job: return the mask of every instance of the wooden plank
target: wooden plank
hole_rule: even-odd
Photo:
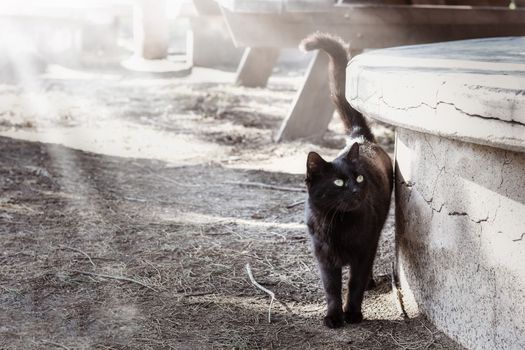
[[[304,83],[294,99],[291,110],[282,125],[277,137],[277,141],[284,141],[302,138],[306,138],[314,140],[319,139],[323,136],[332,117],[335,109],[330,97],[328,77],[328,55],[317,51],[309,66]]]
[[[252,48],[250,47],[245,49],[245,51],[238,68],[236,78],[236,84],[247,87],[265,87],[279,55],[279,49],[274,47],[258,48]]]
[[[201,16],[220,16],[221,12],[219,7],[217,3],[213,0],[193,0],[193,5],[194,5],[198,15]]]
[[[223,8],[223,13],[227,21],[236,46],[263,47],[296,47],[303,38],[317,30],[336,34],[351,42],[352,48],[361,49],[380,48],[403,45],[487,37],[525,35],[525,9],[510,10],[503,8],[487,8],[460,6],[416,6],[341,5],[334,6],[332,10],[314,13],[285,12],[281,13],[234,13]]]
[[[464,6],[401,5],[393,6],[341,4],[318,12],[241,13],[234,13],[223,7],[222,11],[226,19],[236,46],[263,47],[296,47],[303,38],[317,30],[337,34],[350,43],[353,50],[360,51],[365,49],[475,38],[525,35],[525,10],[511,10],[504,8],[475,8]],[[322,68],[321,58],[317,58],[310,68],[307,78],[278,134],[277,141],[299,138],[319,138],[325,130],[332,115],[333,109],[328,99],[316,94],[328,92],[326,62]]]

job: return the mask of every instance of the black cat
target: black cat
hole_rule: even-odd
[[[377,144],[373,135],[363,116],[351,107],[345,97],[346,68],[348,61],[348,51],[341,39],[322,33],[317,33],[305,39],[301,44],[305,50],[323,49],[330,56],[329,73],[331,95],[348,135],[348,145],[333,162],[326,162],[319,154],[312,152],[308,153],[306,182],[308,191],[308,198],[306,206],[306,221],[313,244],[314,252],[318,262],[327,302],[327,313],[324,319],[324,324],[331,328],[341,327],[345,322],[357,323],[363,320],[361,309],[364,292],[372,276],[372,268],[380,234],[388,214],[393,184],[393,173],[391,160],[387,153]],[[350,277],[348,291],[343,308],[341,295],[342,283],[342,266],[350,265]]]

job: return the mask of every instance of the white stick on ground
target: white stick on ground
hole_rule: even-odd
[[[246,264],[246,270],[250,279],[251,283],[256,287],[271,296],[268,312],[268,322],[271,323],[271,309],[275,298],[275,294],[271,291],[259,284],[254,278],[251,269],[251,268],[249,263]]]

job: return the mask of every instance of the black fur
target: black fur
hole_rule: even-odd
[[[352,108],[346,99],[344,89],[346,76],[345,72],[348,59],[347,50],[341,39],[325,34],[317,33],[303,40],[302,47],[308,50],[323,49],[330,57],[329,74],[332,98],[345,125],[350,141],[349,146],[332,162],[325,161],[319,154],[312,152],[308,154],[306,183],[308,190],[308,199],[306,205],[306,221],[313,243],[314,253],[318,261],[327,303],[327,313],[323,323],[332,329],[342,326],[344,322],[357,323],[363,319],[361,308],[364,292],[371,280],[372,269],[381,230],[388,214],[393,183],[392,165],[389,155],[378,145],[364,117],[357,111]],[[348,292],[343,306],[341,293],[342,285],[342,267],[350,265],[350,276]]]

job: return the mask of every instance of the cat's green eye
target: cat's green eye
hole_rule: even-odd
[[[339,187],[342,187],[344,185],[344,181],[341,179],[336,179],[335,181],[334,179],[334,184]]]
[[[358,175],[356,178],[357,183],[362,183],[364,181],[364,177],[362,175]]]

